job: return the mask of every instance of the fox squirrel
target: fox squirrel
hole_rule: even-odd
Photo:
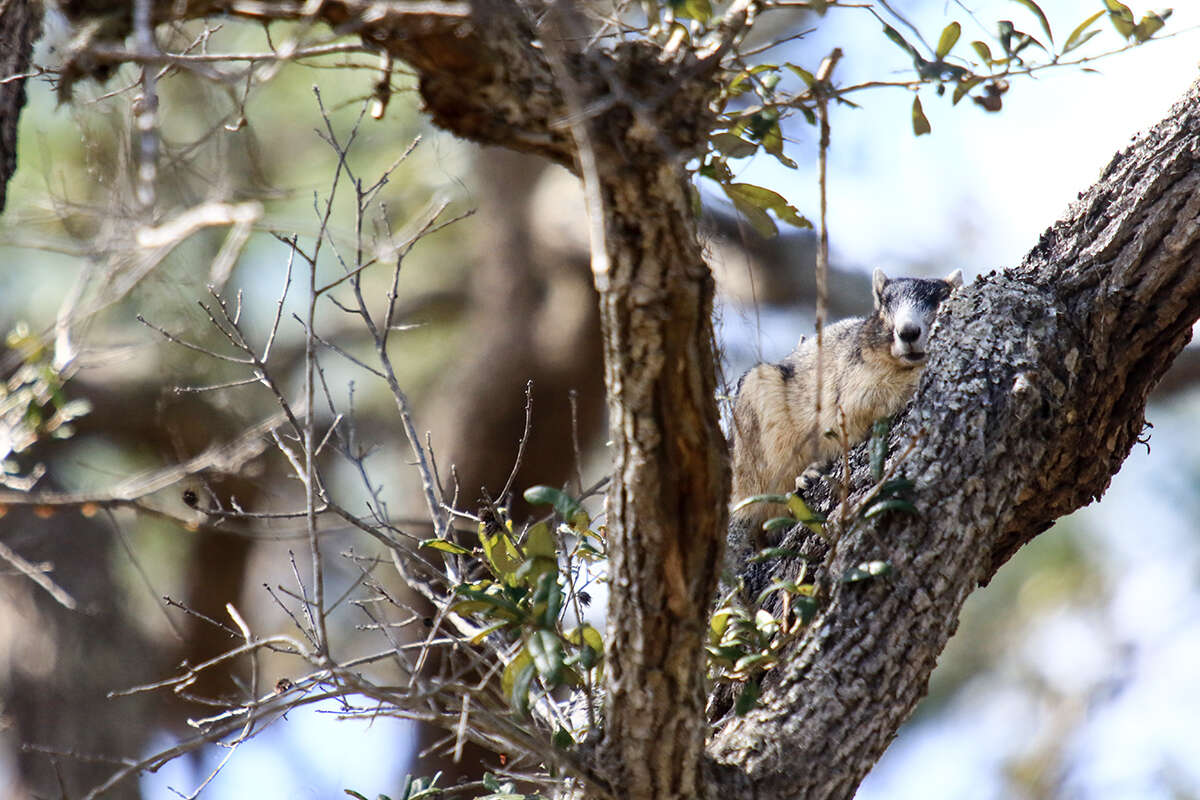
[[[843,431],[851,446],[867,437],[874,421],[902,410],[914,392],[925,362],[928,336],[939,303],[963,283],[960,269],[943,279],[889,278],[877,268],[872,279],[874,310],[870,317],[846,319],[825,327],[822,350],[822,399],[819,420],[816,416],[817,340],[802,338],[795,349],[779,363],[755,365],[739,379],[732,417],[733,502],[755,495],[794,491],[796,479],[809,465],[831,459],[841,451]],[[737,515],[757,527],[767,516],[760,503],[741,510]]]

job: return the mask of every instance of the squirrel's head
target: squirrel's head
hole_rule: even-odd
[[[910,366],[922,365],[925,361],[928,336],[939,304],[956,288],[962,285],[962,270],[956,270],[944,279],[888,278],[878,267],[873,274],[873,294],[875,311],[882,321],[885,330],[891,333],[891,354],[897,361]]]

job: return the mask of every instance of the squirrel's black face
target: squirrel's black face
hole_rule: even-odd
[[[903,364],[916,366],[924,364],[929,333],[939,304],[956,288],[962,284],[961,271],[956,270],[944,280],[904,278],[891,280],[880,270],[876,269],[873,278],[873,290],[876,312],[891,335],[891,355]]]

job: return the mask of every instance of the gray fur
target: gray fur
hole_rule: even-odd
[[[824,328],[822,352],[822,399],[819,420],[816,415],[817,339],[801,339],[795,350],[778,364],[758,364],[740,379],[733,411],[733,502],[756,494],[793,492],[797,477],[812,463],[826,461],[841,452],[843,434],[851,446],[866,438],[874,421],[902,410],[914,392],[925,361],[928,337],[939,303],[963,282],[958,269],[942,280],[900,278],[891,281],[877,268],[873,276],[874,313],[867,317],[842,320]],[[740,511],[738,516],[758,524],[770,514],[758,503]]]

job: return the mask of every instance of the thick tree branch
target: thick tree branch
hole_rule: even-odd
[[[855,532],[835,547],[828,566],[823,609],[783,667],[772,675],[758,709],[720,729],[709,748],[717,762],[735,766],[718,780],[725,795],[753,798],[849,798],[926,690],[929,674],[956,624],[962,601],[1020,547],[1063,515],[1099,497],[1142,432],[1147,395],[1189,338],[1200,311],[1200,87],[1197,83],[1167,119],[1113,160],[1098,182],[1014,269],[986,276],[951,298],[939,323],[937,346],[913,406],[894,435],[893,459],[904,441],[919,440],[899,471],[914,481],[919,516],[886,514],[871,533]],[[837,579],[848,568],[868,559],[887,559],[896,571],[891,578],[845,584]],[[848,507],[863,497],[872,480],[860,454]]]

